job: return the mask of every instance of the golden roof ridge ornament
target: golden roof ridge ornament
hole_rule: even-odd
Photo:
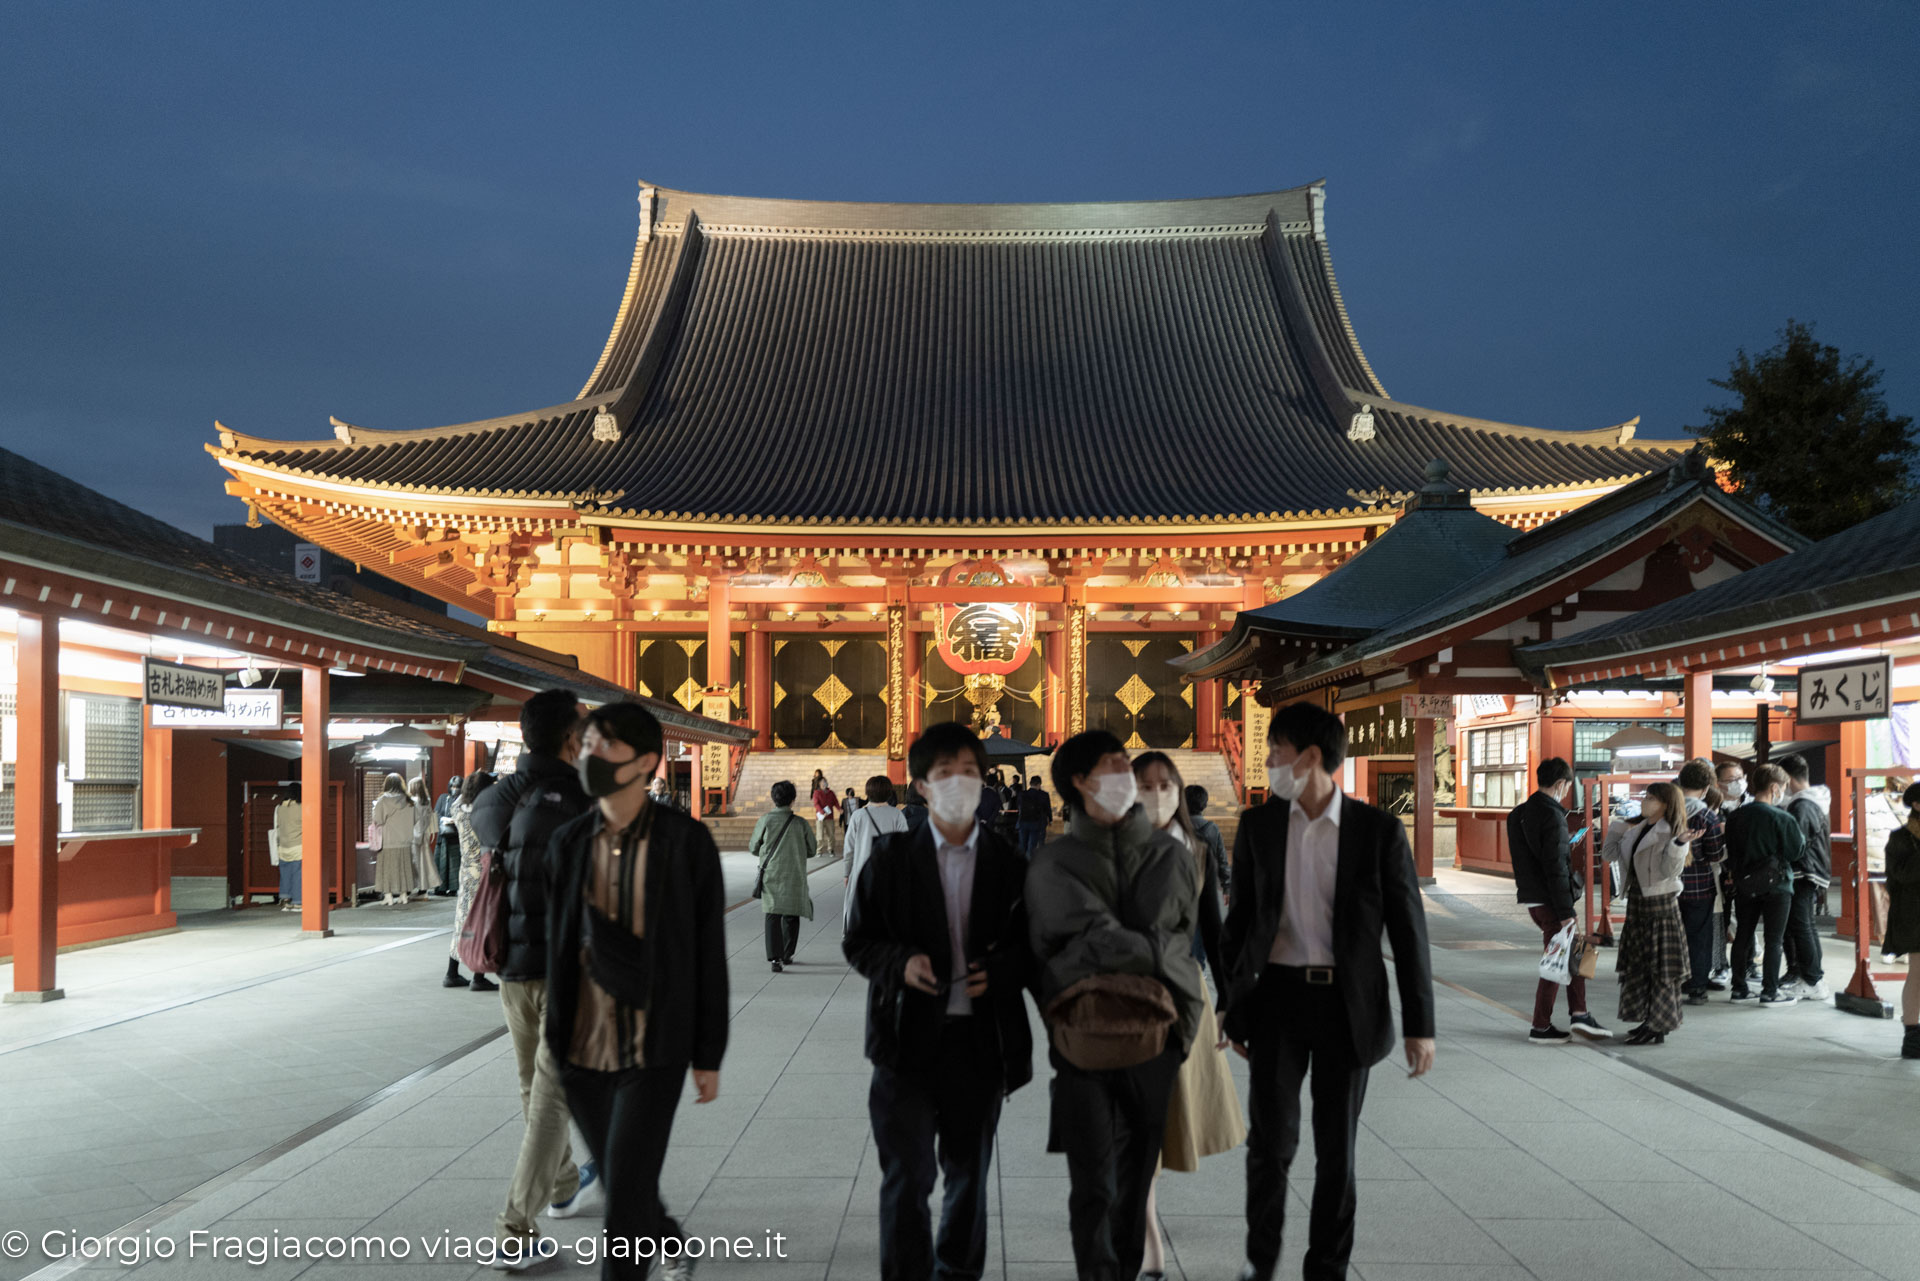
[[[592,426],[592,438],[595,442],[606,443],[617,443],[621,438],[621,429],[610,404],[602,404],[594,416]]]

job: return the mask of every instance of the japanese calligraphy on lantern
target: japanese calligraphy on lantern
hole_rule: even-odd
[[[225,682],[223,672],[161,661],[149,657],[144,659],[145,702],[150,705],[204,708],[218,712],[225,712]]]
[[[1882,656],[1802,667],[1798,674],[1799,695],[1796,719],[1800,724],[1837,722],[1886,718],[1890,712],[1892,677],[1892,660],[1890,656]]]

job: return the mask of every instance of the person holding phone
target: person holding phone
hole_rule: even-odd
[[[1034,970],[1022,894],[1027,861],[976,814],[987,757],[978,737],[965,725],[949,722],[930,726],[908,749],[908,770],[928,802],[929,822],[875,835],[871,853],[854,881],[843,954],[869,982],[865,1050],[873,1066],[869,1097],[872,1132],[880,1166],[880,1276],[888,1281],[981,1277],[987,1261],[987,1177],[1002,1099],[1032,1079],[1032,1041],[1023,995]],[[928,1207],[937,1171],[946,1193],[936,1240]]]
[[[1682,1022],[1681,995],[1690,975],[1688,939],[1678,903],[1682,887],[1682,872],[1691,857],[1691,844],[1707,832],[1704,814],[1689,818],[1681,791],[1674,783],[1652,783],[1642,800],[1641,814],[1623,841],[1627,898],[1626,919],[1619,945],[1617,967],[1620,983],[1620,1018],[1639,1021],[1624,1042],[1636,1046],[1658,1046]]]
[[[1536,767],[1536,791],[1507,815],[1508,843],[1518,901],[1543,934],[1543,949],[1577,919],[1575,905],[1578,882],[1573,872],[1566,805],[1574,785],[1574,773],[1566,760],[1553,756]],[[1575,1031],[1588,1039],[1604,1039],[1612,1035],[1588,1012],[1584,977],[1575,971],[1566,986],[1571,1033],[1553,1026],[1552,1016],[1559,985],[1544,977],[1537,981],[1530,1045],[1566,1045]]]

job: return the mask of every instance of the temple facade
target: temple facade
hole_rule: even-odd
[[[1238,765],[1248,736],[1243,683],[1184,679],[1172,661],[1216,642],[1240,614],[1306,589],[1392,525],[1436,458],[1481,514],[1528,530],[1670,464],[1679,445],[1635,441],[1633,421],[1594,430],[1541,430],[1432,410],[1390,397],[1356,339],[1328,255],[1322,184],[1250,196],[1094,204],[964,205],[863,204],[717,196],[642,186],[635,253],[608,339],[577,396],[547,407],[427,430],[381,430],[333,420],[330,438],[289,442],[220,425],[212,451],[250,511],[379,573],[487,617],[492,629],[570,654],[597,676],[754,729],[756,750],[840,748],[887,754],[896,773],[919,723],[960,717],[1038,744],[1099,724],[1133,745],[1220,752]],[[729,787],[727,758],[714,756],[704,782]]]

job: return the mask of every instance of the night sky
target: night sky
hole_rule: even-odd
[[[1764,348],[1787,317],[1815,322],[1821,338],[1880,361],[1894,410],[1920,414],[1920,269],[1913,227],[1920,196],[1920,4],[1613,5],[951,4],[110,4],[8,0],[0,8],[0,442],[197,533],[244,516],[203,448],[218,420],[268,437],[326,438],[329,413],[369,427],[416,428],[535,408],[571,398],[596,361],[625,281],[640,180],[697,191],[855,200],[988,201],[1137,199],[1266,191],[1325,177],[1333,258],[1361,343],[1391,394],[1418,404],[1545,427],[1600,427],[1640,414],[1644,435],[1677,436],[1700,416],[1736,347]]]

